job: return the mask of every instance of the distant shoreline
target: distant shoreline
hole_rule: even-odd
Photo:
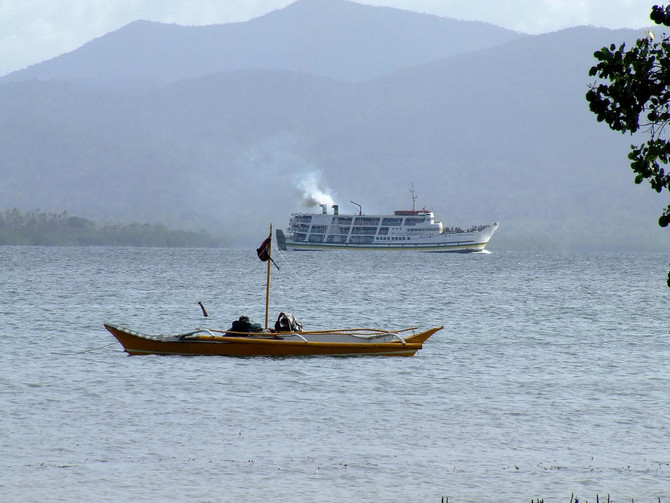
[[[213,236],[204,231],[193,231],[173,230],[162,224],[134,223],[121,225],[111,224],[100,226],[88,219],[70,215],[66,212],[58,213],[37,211],[24,213],[16,208],[0,213],[0,245],[29,246],[119,246],[142,247],[200,247],[217,248],[227,246],[227,241]]]

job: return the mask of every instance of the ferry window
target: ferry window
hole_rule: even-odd
[[[379,224],[379,218],[365,217],[356,217],[354,221],[354,225],[365,225],[370,226],[374,225],[375,226]]]
[[[353,227],[351,232],[353,233],[351,234],[375,234],[378,228],[374,227]]]
[[[414,226],[422,223],[426,221],[426,217],[407,217],[405,220],[405,225],[408,226]]]
[[[348,234],[349,230],[349,227],[343,226],[336,226],[334,225],[330,227],[330,233],[335,234]]]

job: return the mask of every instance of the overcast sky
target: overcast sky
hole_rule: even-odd
[[[0,0],[0,76],[10,72],[73,50],[90,40],[139,19],[186,25],[203,25],[245,21],[291,4],[294,0]],[[357,0],[358,3],[393,7],[458,19],[483,21],[525,33],[537,34],[580,25],[590,25],[611,28],[641,28],[652,24],[649,20],[650,6],[663,1],[631,0]]]

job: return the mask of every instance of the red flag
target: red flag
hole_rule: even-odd
[[[270,255],[271,237],[267,237],[263,242],[257,250],[257,254],[260,260],[264,262],[268,261],[270,259]]]

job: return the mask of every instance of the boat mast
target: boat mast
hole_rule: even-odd
[[[415,211],[416,211],[416,201],[417,197],[415,194],[415,190],[413,185],[412,183],[410,190],[410,191],[412,195],[412,210]]]
[[[269,329],[268,328],[268,317],[269,303],[270,281],[270,272],[272,260],[272,224],[270,224],[270,240],[268,244],[268,250],[267,271],[266,289],[265,312],[265,330]]]

